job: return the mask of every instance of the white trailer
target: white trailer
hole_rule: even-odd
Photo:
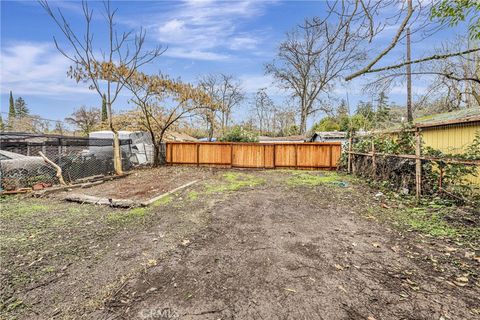
[[[119,131],[119,140],[131,140],[131,144],[121,145],[122,153],[128,154],[132,163],[137,164],[149,164],[153,163],[153,144],[149,133],[140,131]],[[89,147],[89,151],[94,154],[101,157],[109,154],[113,154],[113,146],[103,146],[99,143],[99,145],[95,145],[95,139],[98,139],[98,142],[101,142],[101,139],[113,139],[113,131],[96,131],[89,134],[89,138],[93,144]]]

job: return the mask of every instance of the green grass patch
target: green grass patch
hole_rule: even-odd
[[[37,213],[46,212],[51,209],[49,206],[40,204],[32,203],[29,201],[21,200],[23,201],[12,201],[7,204],[2,202],[0,213],[0,217],[3,219],[19,217],[24,217],[32,215]]]
[[[314,174],[302,172],[294,172],[292,176],[287,179],[286,183],[291,186],[315,186],[323,184],[345,184],[345,180],[336,173],[330,173]]]
[[[206,193],[216,193],[236,191],[241,189],[245,187],[253,187],[265,183],[264,179],[257,177],[253,175],[235,172],[227,172],[223,176],[224,181],[214,185],[207,185]]]
[[[137,220],[142,219],[146,216],[147,212],[147,208],[135,208],[125,211],[120,211],[110,212],[107,216],[107,221],[111,223],[128,223]]]
[[[166,205],[172,202],[173,200],[173,199],[172,195],[168,195],[166,196],[165,196],[156,201],[151,205],[154,207],[159,206]]]
[[[199,193],[196,191],[190,191],[189,193],[188,191],[187,197],[190,201],[194,201],[198,199]]]
[[[459,236],[459,230],[443,220],[444,212],[443,210],[429,210],[417,207],[404,210],[398,213],[397,220],[414,230],[423,232],[432,236],[436,236],[453,238]]]
[[[379,217],[377,214],[386,215],[382,217],[387,219],[395,226],[422,233],[434,237],[448,238],[454,240],[462,239],[468,242],[477,242],[480,238],[480,227],[474,226],[455,225],[448,222],[445,218],[453,208],[439,205],[430,205],[403,209],[379,210],[374,210],[370,207],[369,213]]]

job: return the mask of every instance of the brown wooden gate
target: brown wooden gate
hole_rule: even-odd
[[[244,143],[222,142],[166,142],[166,160],[167,164],[175,165],[197,165],[231,167],[246,168],[293,168],[316,169],[327,169],[331,170],[336,169],[341,153],[341,142],[323,143],[319,142],[307,143]]]

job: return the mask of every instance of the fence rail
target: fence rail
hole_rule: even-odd
[[[413,131],[415,135],[415,154],[395,154],[378,152],[375,147],[374,141],[372,139],[370,149],[363,152],[353,151],[354,143],[354,139],[352,135],[348,142],[348,150],[343,151],[347,156],[347,171],[350,173],[357,173],[358,168],[355,162],[361,158],[368,159],[368,162],[360,161],[360,166],[364,165],[360,174],[366,174],[375,179],[381,178],[385,179],[385,176],[377,170],[380,164],[390,172],[389,178],[396,174],[404,182],[408,180],[408,175],[413,175],[414,179],[415,193],[418,200],[424,192],[424,182],[430,183],[429,187],[431,192],[434,182],[431,180],[437,179],[437,186],[438,193],[443,193],[468,203],[470,201],[462,197],[447,190],[444,186],[444,179],[449,166],[457,166],[452,172],[457,172],[461,176],[462,174],[458,166],[463,166],[473,168],[462,175],[470,174],[474,176],[476,171],[480,171],[480,159],[465,159],[449,157],[439,157],[424,155],[422,153],[422,143],[419,129]],[[403,166],[388,162],[382,161],[391,158],[403,159],[409,162]],[[431,167],[424,167],[424,164],[430,164]],[[404,169],[401,173],[398,169]],[[434,170],[435,175],[431,174]],[[449,181],[450,186],[453,183]],[[425,174],[430,176],[424,177]],[[427,168],[427,172],[423,171]]]
[[[166,142],[166,163],[172,165],[182,165],[215,166],[245,168],[284,168],[323,169],[332,170],[336,169],[341,153],[341,143],[245,143],[223,142]]]

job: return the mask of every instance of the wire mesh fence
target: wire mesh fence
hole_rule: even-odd
[[[56,173],[56,169],[40,156],[40,152],[62,169],[62,175],[65,182],[70,183],[80,179],[98,175],[106,175],[114,173],[113,148],[113,139],[104,138],[74,137],[55,135],[46,135],[6,132],[8,133],[0,133],[0,185],[2,190],[14,190],[22,188],[44,188],[59,182]],[[135,166],[147,165],[153,162],[152,146],[147,143],[135,143],[130,139],[120,139],[121,154],[123,170],[128,171]]]
[[[480,150],[477,146],[479,142],[477,137],[466,149],[464,153],[452,155],[443,153],[430,147],[423,147],[419,134],[413,134],[406,132],[397,140],[383,136],[368,135],[352,138],[352,136],[344,147],[340,167],[354,174],[380,183],[383,187],[406,194],[415,194],[419,199],[421,195],[447,198],[464,203],[475,203],[480,206],[480,186],[475,178],[480,175]]]

